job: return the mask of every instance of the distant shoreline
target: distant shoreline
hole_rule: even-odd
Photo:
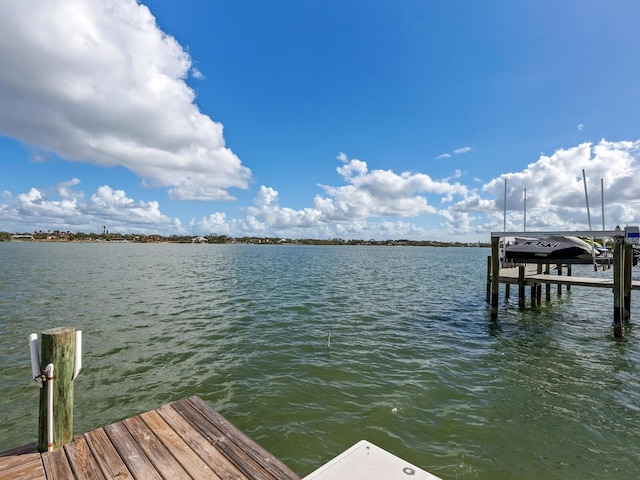
[[[208,236],[174,236],[168,237],[157,235],[144,235],[78,234],[67,233],[59,234],[14,234],[7,232],[0,232],[0,242],[15,242],[28,243],[32,242],[45,243],[123,243],[146,244],[236,244],[259,245],[330,245],[353,246],[420,246],[443,247],[474,247],[487,248],[491,244],[480,242],[447,242],[428,240],[409,240],[405,239],[395,240],[345,240],[336,238],[324,240],[318,239],[292,239],[276,237],[233,237],[212,235]]]

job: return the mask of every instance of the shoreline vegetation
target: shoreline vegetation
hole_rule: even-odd
[[[446,242],[430,240],[411,240],[405,239],[371,240],[355,239],[345,240],[340,238],[322,239],[296,239],[277,237],[257,237],[253,236],[235,237],[224,235],[212,234],[204,236],[182,235],[165,236],[157,234],[132,234],[110,233],[105,229],[103,233],[65,232],[57,230],[44,232],[40,231],[29,233],[25,232],[15,233],[0,231],[0,242],[18,241],[23,242],[92,242],[131,243],[174,243],[219,244],[255,244],[278,245],[344,245],[393,246],[421,246],[444,247],[489,247],[490,243],[476,242]]]

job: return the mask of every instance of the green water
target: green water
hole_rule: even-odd
[[[473,248],[87,244],[0,243],[0,451],[35,441],[39,389],[31,384],[27,338],[30,333],[65,324],[84,331],[84,367],[75,384],[75,432],[83,432],[191,395],[198,395],[302,476],[364,438],[445,479],[498,479],[637,478],[640,467],[640,336],[633,320],[623,341],[612,338],[612,292],[577,287],[537,309],[517,310],[517,298],[501,304],[498,322],[491,322],[484,298],[487,250]],[[639,317],[640,304],[634,291],[632,316]],[[331,350],[327,350],[327,331],[331,330]]]

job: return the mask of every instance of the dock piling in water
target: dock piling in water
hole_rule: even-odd
[[[491,273],[492,277],[491,290],[491,318],[497,319],[499,298],[499,272],[500,268],[499,247],[500,238],[498,237],[492,239]]]

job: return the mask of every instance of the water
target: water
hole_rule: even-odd
[[[474,248],[88,244],[12,243],[0,244],[0,451],[35,441],[39,389],[31,384],[27,336],[57,326],[72,326],[84,332],[84,367],[75,384],[75,432],[83,432],[191,395],[201,397],[302,476],[364,438],[445,479],[498,479],[635,478],[640,467],[640,334],[632,322],[623,340],[612,338],[612,292],[577,287],[548,304],[520,312],[516,299],[501,303],[498,322],[491,322],[485,298],[487,250]],[[640,304],[634,292],[632,315],[637,318]],[[589,274],[589,267],[573,267],[575,275]],[[331,350],[326,348],[331,329]]]

